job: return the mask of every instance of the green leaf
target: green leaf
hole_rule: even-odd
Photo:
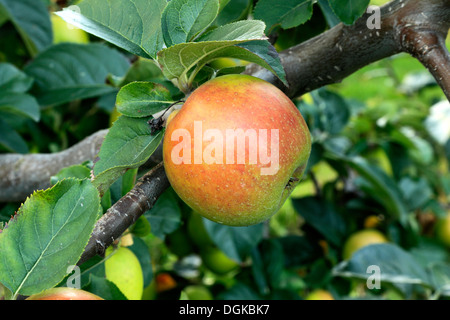
[[[128,300],[125,296],[115,284],[105,278],[101,277],[91,274],[90,277],[90,281],[88,285],[83,289],[96,295],[106,300]]]
[[[221,1],[221,9],[219,14],[216,19],[215,23],[218,25],[223,25],[241,19],[245,19],[251,5],[252,0],[234,0],[230,1],[222,6],[223,1]]]
[[[9,113],[17,115],[24,117],[30,118],[35,121],[38,122],[40,118],[40,110],[39,105],[36,100],[33,96],[27,94],[17,93],[8,93],[8,94],[0,96],[0,114],[5,113]]]
[[[328,0],[329,4],[336,15],[344,24],[350,25],[354,23],[357,19],[363,15],[367,8],[371,0]]]
[[[365,186],[361,186],[367,193],[369,195],[384,205],[388,214],[396,219],[398,219],[403,223],[407,223],[407,212],[404,203],[403,203],[401,194],[394,180],[387,175],[384,171],[377,167],[368,163],[364,158],[358,157],[354,157],[347,160],[349,165],[361,175],[369,185]]]
[[[23,93],[30,89],[33,82],[33,78],[29,77],[24,73],[13,65],[9,63],[0,63],[0,92],[6,92]]]
[[[143,271],[144,281],[144,288],[151,284],[153,276],[152,262],[151,258],[150,251],[145,241],[133,235],[133,243],[131,246],[127,247],[135,254],[139,261]]]
[[[101,193],[105,192],[114,181],[119,177],[124,174],[127,169],[136,168],[143,164],[152,154],[156,149],[161,141],[163,136],[163,129],[152,136],[147,120],[150,118],[133,118],[121,116],[113,124],[105,138],[98,155],[99,160],[95,164],[93,170],[95,178],[93,182],[99,189]]]
[[[42,1],[30,0],[0,0],[0,15],[4,15],[9,18],[19,33],[23,40],[27,49],[32,56],[43,50],[52,44],[53,36],[52,27],[47,9]]]
[[[374,274],[368,266],[375,266],[379,268],[380,282],[388,282],[394,284],[401,289],[405,289],[405,285],[417,284],[430,287],[430,280],[425,269],[421,267],[411,254],[394,244],[373,244],[364,247],[353,254],[352,258],[339,264],[332,269],[333,275],[349,278],[367,279]]]
[[[276,0],[259,0],[256,5],[254,12],[255,19],[263,20],[267,26],[267,32],[277,25],[281,25],[282,29],[287,29],[292,28],[304,23],[310,19],[312,15],[312,10],[313,4],[311,0],[286,0],[282,1]]]
[[[283,250],[285,259],[284,263],[286,267],[298,267],[314,261],[314,260],[319,258],[322,254],[322,250],[320,246],[316,243],[303,236],[288,235],[288,236],[277,238],[281,245]]]
[[[262,40],[249,41],[241,40],[228,40],[226,41],[208,41],[193,43],[180,44],[163,50],[158,53],[158,61],[162,67],[163,73],[170,80],[177,79],[182,82],[188,82],[187,77],[188,72],[195,67],[197,71],[206,64],[216,59],[226,57],[234,58],[256,63],[269,70],[282,80],[286,85],[285,72],[276,51],[268,41]]]
[[[78,99],[83,99],[103,95],[117,90],[115,88],[105,83],[107,78],[111,74],[120,77],[124,76],[129,68],[129,63],[124,56],[115,50],[100,44],[93,44],[85,45],[69,43],[63,43],[52,47],[37,56],[24,70],[27,74],[35,78],[35,82],[37,86],[37,91],[36,95],[38,100],[41,105],[57,105]]]
[[[68,267],[76,264],[88,241],[97,219],[101,211],[99,194],[89,180],[66,179],[60,182],[50,189],[35,192],[20,208],[17,214],[0,235],[0,282],[10,289],[14,294],[31,295],[55,286],[65,277]]]
[[[335,208],[332,203],[326,202],[319,198],[313,197],[306,197],[302,198],[296,198],[292,199],[295,210],[304,218],[306,222],[319,232],[320,232],[322,236],[334,245],[339,246],[344,242],[346,236],[347,224],[343,217]]]
[[[450,297],[450,263],[435,263],[429,267],[430,271],[432,284],[439,294],[445,296]]]
[[[313,92],[312,96],[314,100],[314,103],[318,110],[320,114],[320,118],[319,118],[322,130],[327,132],[332,135],[335,135],[341,132],[350,119],[350,108],[344,98],[338,94],[328,90],[320,89]]]
[[[26,142],[7,122],[0,118],[0,144],[8,150],[19,153],[24,154],[28,153],[29,150]]]
[[[215,245],[223,251],[230,258],[239,262],[244,261],[254,247],[262,240],[264,224],[259,224],[247,227],[233,227],[219,224],[207,219],[203,218],[204,226]]]
[[[171,187],[160,196],[153,207],[149,210],[144,213],[151,226],[152,233],[160,239],[164,239],[167,234],[171,233],[177,229],[181,224],[181,209],[178,202],[178,198],[176,194]]]
[[[147,117],[165,109],[174,103],[174,102],[168,89],[161,85],[150,82],[133,82],[123,87],[122,87],[117,96],[116,105],[118,111],[128,117]]]
[[[79,12],[67,9],[56,13],[66,21],[83,30],[90,33],[134,54],[147,58],[155,58],[157,53],[163,46],[163,41],[161,29],[161,14],[167,3],[166,0],[86,0],[78,4]]]
[[[252,251],[252,271],[261,296],[262,295],[269,293],[269,288],[278,288],[281,282],[281,276],[283,272],[285,259],[281,244],[275,239],[270,240],[262,240],[257,249],[255,247]]]
[[[265,26],[264,22],[256,20],[244,20],[227,24],[214,29],[210,31],[199,37],[198,41],[224,41],[243,40],[262,39],[266,38],[264,32]]]
[[[329,3],[328,0],[318,0],[318,5],[319,5],[324,16],[327,22],[329,27],[331,28],[335,26],[340,23],[340,19],[336,16],[331,8]]]
[[[51,185],[54,185],[59,181],[63,180],[67,178],[72,178],[81,179],[90,178],[90,170],[87,166],[83,165],[71,165],[73,166],[66,167],[62,169],[55,175],[50,178]]]
[[[219,10],[219,0],[172,0],[167,5],[162,14],[161,23],[163,36],[166,46],[170,47],[174,45],[191,41],[201,32],[204,30],[213,22],[217,15]]]

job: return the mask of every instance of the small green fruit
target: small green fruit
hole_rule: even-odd
[[[200,255],[205,266],[210,270],[215,273],[219,275],[223,275],[236,269],[239,265],[237,262],[230,258],[224,253],[219,249],[215,247],[210,246],[201,249]]]
[[[353,253],[366,246],[371,244],[384,243],[388,242],[386,236],[379,231],[374,229],[365,229],[356,232],[349,237],[345,243],[343,249],[342,256],[344,260],[350,259]]]
[[[335,300],[334,298],[329,291],[321,289],[317,289],[309,293],[305,299],[306,300]]]
[[[188,300],[213,300],[213,297],[211,293],[208,288],[202,285],[192,285],[185,287],[183,291],[186,295]]]
[[[437,237],[445,246],[450,248],[450,212],[446,217],[439,220],[438,221],[436,227],[436,233]]]
[[[67,42],[85,44],[89,43],[89,38],[88,34],[84,31],[78,28],[74,27],[71,28],[63,19],[56,15],[52,13],[51,18],[54,38],[53,41],[56,45],[58,43]]]
[[[144,282],[142,269],[139,261],[135,254],[129,249],[125,247],[119,247],[114,253],[114,254],[105,261],[105,269],[106,279],[114,283],[127,298],[129,300],[140,300],[142,296],[144,287]],[[110,246],[106,251],[107,256],[113,252],[113,250]]]

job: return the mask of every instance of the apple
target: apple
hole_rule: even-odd
[[[315,289],[306,296],[305,300],[335,300],[334,298],[329,291],[321,289]]]
[[[166,174],[173,188],[183,201],[199,214],[215,222],[233,226],[245,226],[257,224],[268,219],[278,211],[298,183],[305,169],[311,150],[311,138],[309,130],[300,112],[289,98],[275,86],[263,80],[248,75],[234,74],[215,78],[206,82],[192,92],[180,110],[167,124],[163,145],[163,157]]]
[[[389,241],[384,234],[379,231],[375,229],[365,229],[356,232],[351,235],[346,241],[343,248],[342,255],[343,259],[346,260],[350,259],[353,254],[360,249],[368,245],[372,244],[385,243]]]
[[[183,290],[186,295],[187,300],[213,300],[213,298],[212,294],[209,289],[205,286],[201,285],[190,285],[186,287]]]
[[[80,289],[65,287],[55,287],[57,288],[52,288],[44,291],[38,294],[31,295],[25,300],[104,300],[104,299],[96,295],[84,290]]]
[[[89,43],[89,37],[87,33],[81,29],[75,27],[71,27],[60,17],[52,13],[51,18],[53,33],[53,42],[54,44],[66,42],[85,44]]]
[[[224,275],[234,270],[239,267],[239,263],[230,258],[223,252],[219,248],[212,246],[201,248],[200,252],[200,256],[205,266],[211,271],[219,275]]]
[[[139,261],[135,254],[129,249],[125,247],[119,247],[113,252],[113,247],[108,247],[105,254],[110,257],[105,262],[105,271],[106,279],[114,283],[125,296],[129,300],[140,300],[142,296],[144,287],[143,271]]]
[[[443,218],[439,219],[436,225],[436,233],[437,237],[445,246],[450,248],[450,211],[445,218]]]

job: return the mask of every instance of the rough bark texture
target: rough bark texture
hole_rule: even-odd
[[[278,86],[293,98],[320,87],[340,81],[364,66],[389,56],[402,52],[407,52],[420,61],[429,69],[450,101],[450,60],[448,51],[445,47],[445,39],[450,26],[450,0],[395,0],[382,7],[381,29],[369,29],[366,24],[370,14],[366,14],[351,26],[339,25],[312,39],[280,53],[281,60],[285,68],[289,87],[285,87],[267,70],[253,64],[247,68],[246,73],[266,80]],[[58,154],[42,155],[0,155],[0,201],[24,200],[33,190],[48,187],[50,176],[66,166],[95,158],[101,142],[106,132],[101,131],[67,150]],[[79,263],[81,263],[98,254],[103,254],[105,248],[121,235],[142,214],[153,206],[156,200],[169,185],[165,175],[163,165],[159,164],[142,178],[132,191],[111,208],[98,222],[92,237]]]

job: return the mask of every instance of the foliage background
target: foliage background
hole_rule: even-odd
[[[308,169],[302,181],[286,204],[269,222],[252,227],[236,228],[222,226],[197,217],[170,188],[129,232],[133,239],[132,250],[140,260],[144,275],[144,299],[189,299],[192,286],[207,288],[207,297],[217,299],[304,299],[315,289],[327,290],[336,299],[361,298],[384,299],[446,299],[450,294],[450,264],[449,247],[436,234],[436,226],[449,216],[450,184],[449,164],[450,156],[449,107],[440,113],[436,105],[446,98],[424,67],[410,56],[400,54],[365,67],[338,84],[319,89],[294,100],[308,123],[314,143]],[[181,94],[149,60],[136,57],[91,35],[90,46],[70,43],[55,44],[39,56],[39,43],[29,44],[21,34],[24,27],[4,19],[0,13],[0,152],[5,153],[49,153],[64,150],[96,131],[109,127],[117,117],[115,98],[119,88],[133,81],[152,81],[165,85],[175,97]],[[274,28],[278,36],[274,47],[281,51],[328,29],[331,23],[315,5],[312,18],[296,28]],[[347,261],[342,258],[343,247],[351,234],[367,228],[379,230],[389,239],[389,244],[367,247]],[[103,262],[95,268],[88,267],[99,261],[94,259],[83,266],[83,288],[109,298],[124,298],[110,287],[101,285],[105,278]],[[380,289],[367,289],[367,261],[372,261],[387,271]],[[104,211],[130,188],[121,177],[110,189],[110,198],[102,203]],[[234,1],[234,7],[218,18],[224,20],[243,18],[249,1]],[[21,203],[0,204],[0,221],[7,222]],[[222,255],[209,264],[207,254],[213,248],[218,248]],[[85,70],[84,77],[72,79],[71,70]],[[215,267],[224,267],[227,262],[234,267],[221,274]],[[49,11],[58,10],[56,3],[45,1]],[[61,63],[52,69],[48,59]],[[236,61],[222,60],[234,68]]]

